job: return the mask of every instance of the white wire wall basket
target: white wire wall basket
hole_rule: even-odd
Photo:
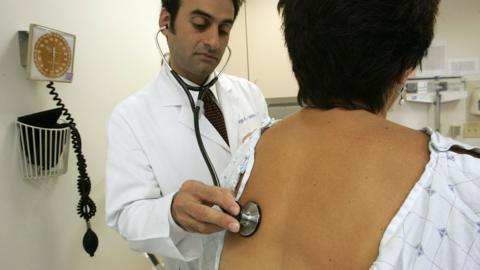
[[[66,126],[51,128],[44,128],[26,124],[17,120],[16,124],[19,140],[20,162],[25,179],[42,179],[62,175],[66,173],[68,166],[68,157],[70,137],[70,128]]]

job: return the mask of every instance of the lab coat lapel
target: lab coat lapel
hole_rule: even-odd
[[[225,120],[226,126],[229,142],[231,152],[234,153],[238,146],[239,126],[238,119],[240,119],[240,115],[238,103],[238,98],[233,91],[233,87],[229,81],[221,79],[221,75],[217,84],[217,92],[223,114]]]
[[[230,151],[229,147],[217,131],[205,116],[201,113],[199,121],[200,133],[204,139],[206,138],[218,144],[227,151]],[[193,112],[189,104],[182,104],[179,116],[178,121],[188,127],[194,132]],[[196,101],[196,96],[195,99]]]
[[[181,106],[177,121],[191,129],[193,133],[194,131],[193,113],[185,92],[175,79],[170,73],[166,67],[162,67],[162,69],[159,82],[160,81],[164,83],[159,88],[164,89],[160,98],[160,102],[162,106]],[[202,113],[199,120],[200,132],[205,141],[206,138],[218,144],[229,153],[230,149],[223,139],[206,117]],[[198,93],[191,91],[194,102],[197,100]],[[228,133],[228,126],[227,131]]]

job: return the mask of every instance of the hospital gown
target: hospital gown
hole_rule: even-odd
[[[448,151],[454,145],[480,154],[480,148],[475,148],[446,137],[426,127],[423,131],[430,136],[429,148],[430,152],[430,159],[423,173],[390,223],[385,231],[379,247],[379,255],[372,265],[370,270],[398,270],[402,269],[419,270],[429,269],[436,270],[456,269],[471,270],[480,270],[480,159],[464,154]],[[243,174],[236,200],[240,198],[251,173],[254,162],[255,147],[263,131],[272,125],[273,120],[268,120],[243,143],[221,176],[221,180],[223,187],[234,189]],[[216,256],[209,258],[208,263],[216,263],[214,269],[218,269],[223,243],[224,234],[220,233],[212,236],[208,241],[209,249],[217,249]]]

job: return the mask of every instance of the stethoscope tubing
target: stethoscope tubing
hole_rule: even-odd
[[[204,145],[202,137],[200,131],[199,120],[202,108],[203,108],[203,98],[207,90],[213,86],[217,81],[219,77],[223,72],[226,66],[229,62],[231,55],[231,49],[227,46],[228,53],[228,57],[226,62],[218,74],[207,83],[201,86],[192,86],[187,84],[171,67],[168,62],[158,41],[158,37],[161,32],[161,29],[159,29],[156,34],[155,41],[163,61],[163,64],[166,64],[170,72],[175,79],[180,85],[186,94],[190,104],[193,113],[194,123],[194,129],[197,142],[199,148],[203,158],[206,164],[212,179],[213,184],[218,187],[221,187],[216,171]],[[197,100],[195,103],[190,91],[194,91],[198,92]]]
[[[203,104],[199,104],[194,108],[193,114],[194,112],[194,128],[195,134],[197,141],[198,146],[208,168],[210,175],[211,175],[213,184],[218,187],[221,187],[220,182],[219,184],[218,176],[214,167],[213,166],[208,154],[205,148],[202,137],[201,136],[199,124],[199,118],[201,109],[203,106]],[[199,99],[197,103],[201,102],[203,103],[203,101]]]

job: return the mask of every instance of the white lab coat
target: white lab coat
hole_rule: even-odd
[[[167,259],[168,269],[197,269],[198,259],[202,253],[202,235],[185,232],[172,221],[170,210],[172,198],[185,180],[194,179],[212,185],[211,177],[199,150],[195,136],[192,112],[185,93],[164,65],[157,80],[142,90],[129,97],[115,108],[111,116],[108,129],[108,150],[106,176],[106,214],[107,224],[116,230],[127,240],[132,249],[155,254],[174,259]],[[227,145],[217,131],[202,114],[200,121],[200,129],[205,146],[216,170],[219,175],[229,162],[232,154],[246,134],[257,128],[268,115],[267,107],[263,95],[254,84],[243,79],[227,75],[221,75],[215,85],[216,95],[225,119],[230,146]],[[192,91],[192,95],[195,101],[198,94]]]

